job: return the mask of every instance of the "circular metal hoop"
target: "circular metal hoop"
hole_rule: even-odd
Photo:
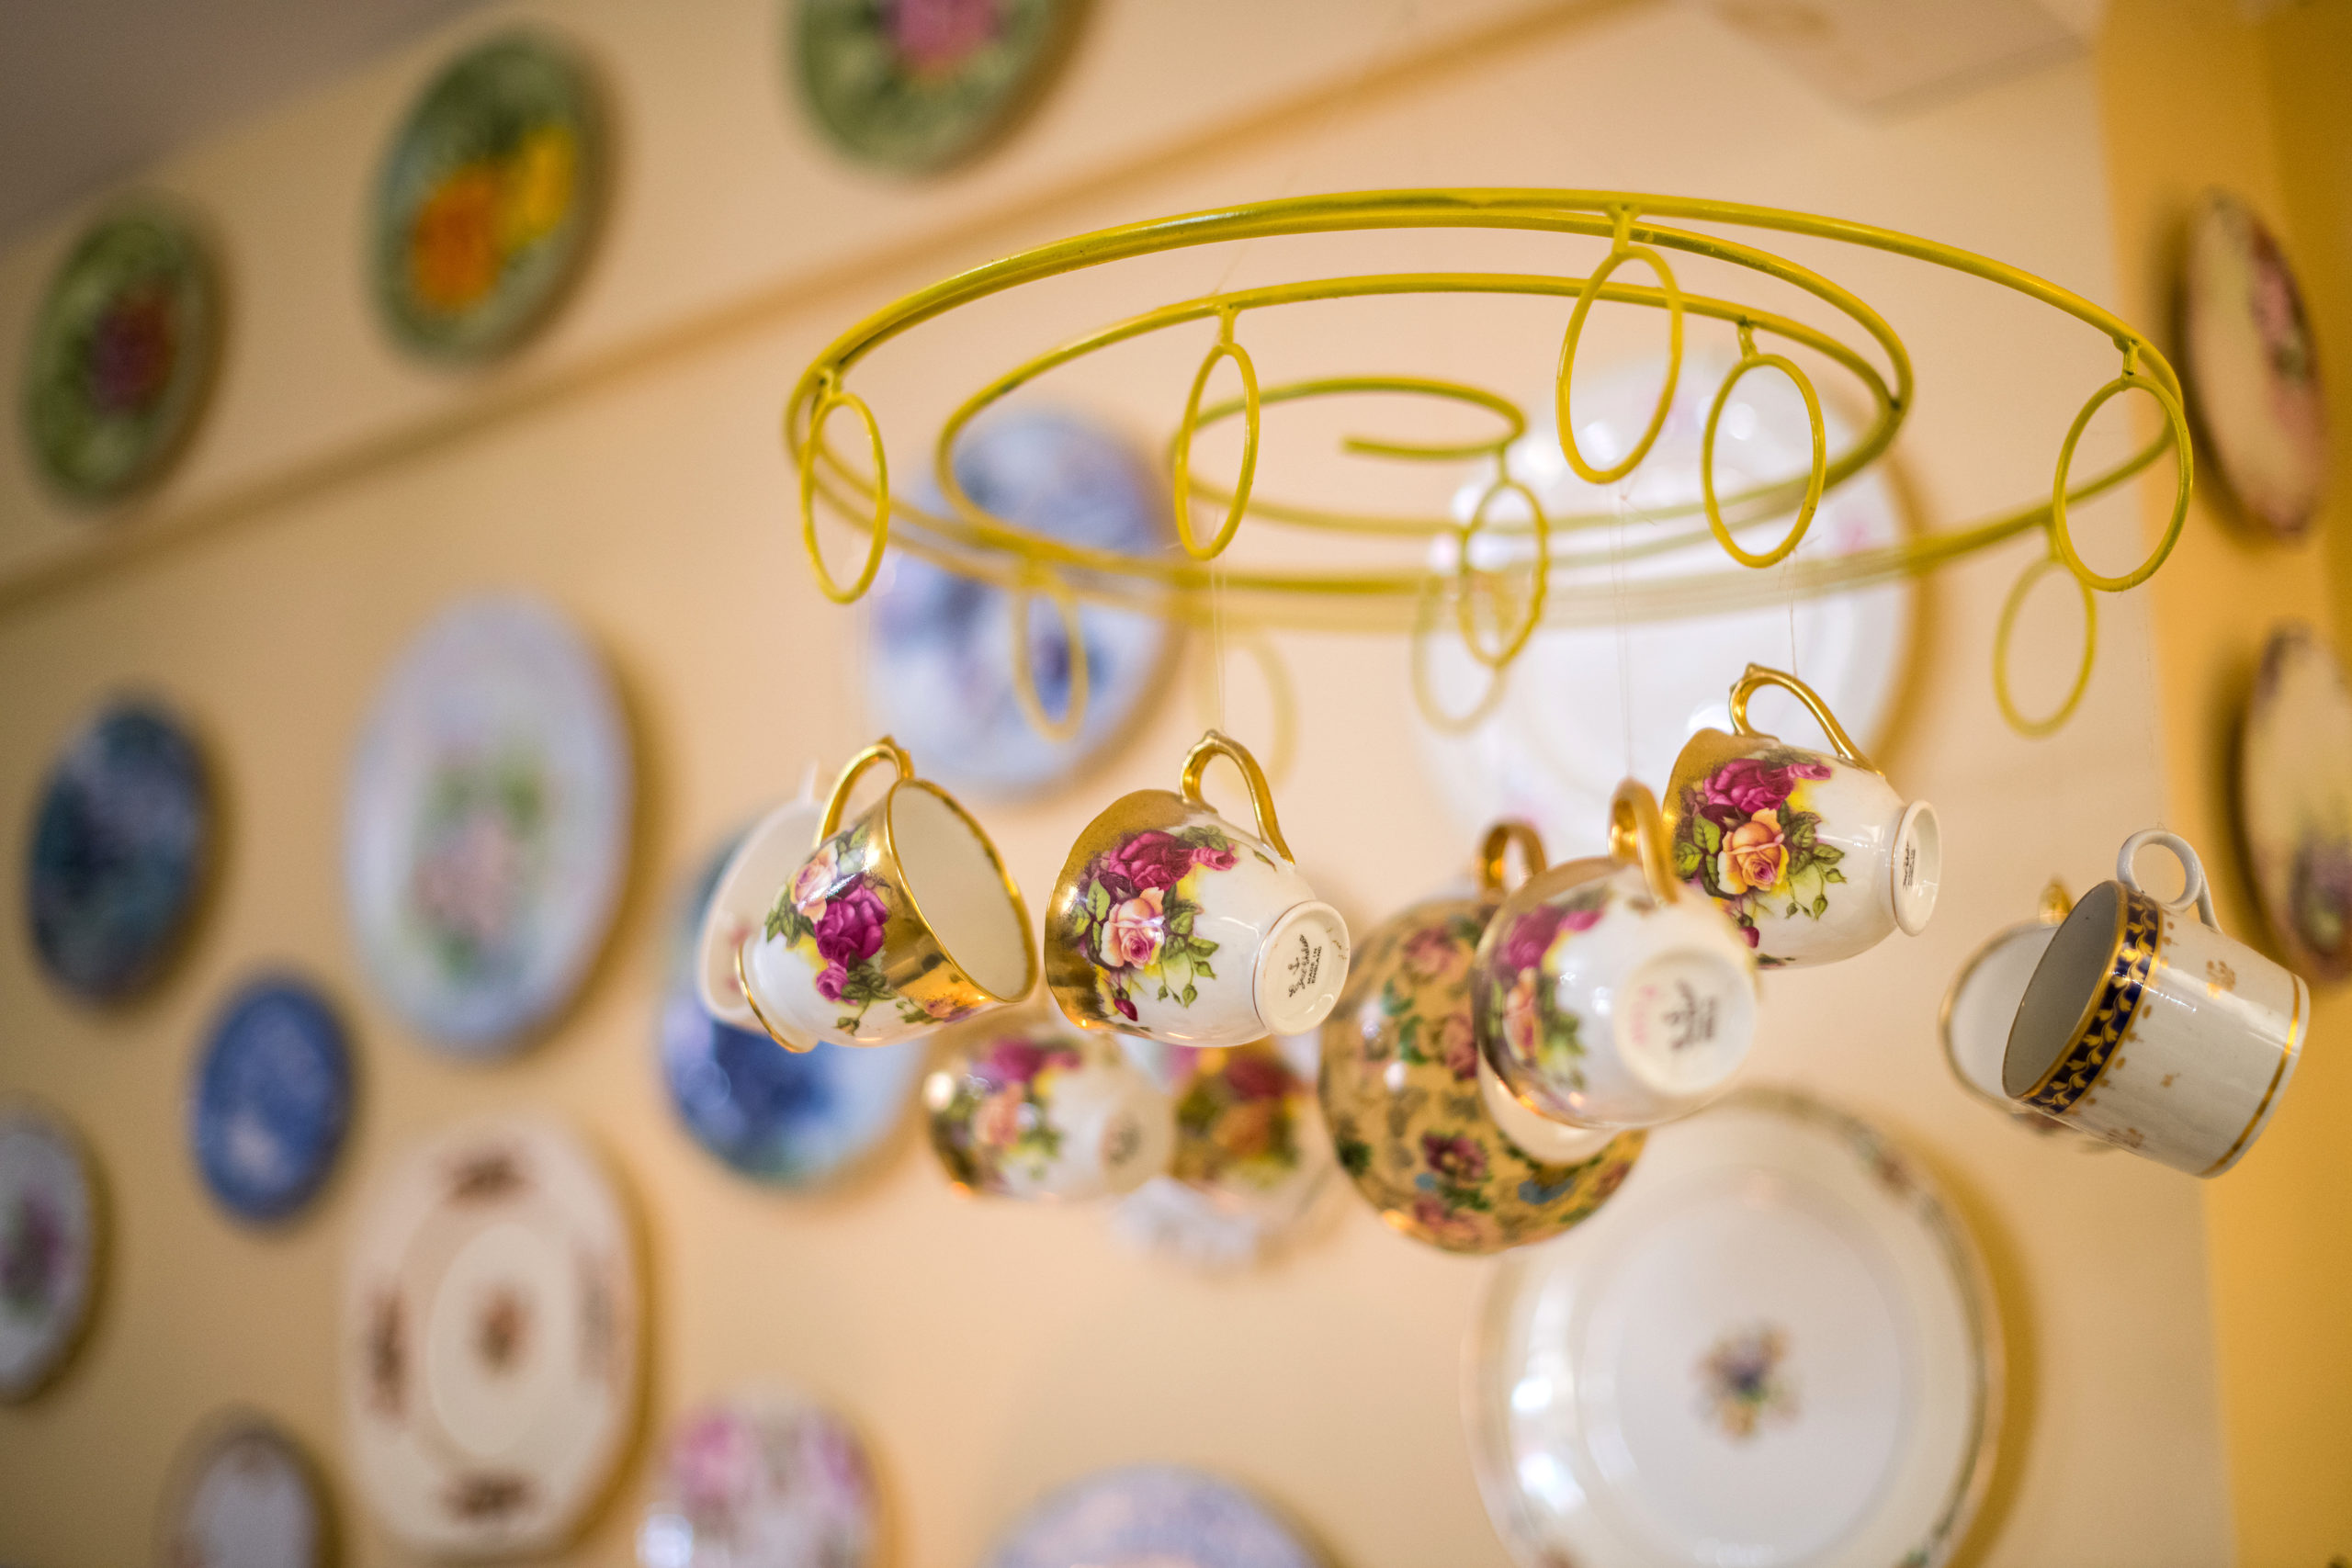
[[[2074,714],[2086,692],[2095,663],[2097,638],[2097,604],[2092,583],[2067,568],[2076,581],[2084,614],[2083,653],[2071,691],[2052,713],[2039,719],[2027,717],[2016,705],[2009,684],[2008,659],[2015,624],[2030,591],[2048,573],[2066,567],[2055,555],[2042,557],[2030,564],[2009,591],[2000,613],[1992,650],[1994,692],[2004,719],[2017,733],[2035,739],[2055,733]]]
[[[1468,522],[1457,531],[1453,574],[1457,621],[1465,646],[1471,655],[1490,669],[1500,670],[1514,660],[1540,625],[1548,588],[1551,562],[1548,532],[1540,501],[1527,487],[1505,475],[1498,477],[1481,496]],[[1521,621],[1498,649],[1491,652],[1480,645],[1472,607],[1471,589],[1478,575],[1470,561],[1472,541],[1484,526],[1487,512],[1494,501],[1504,493],[1517,493],[1531,510],[1535,553],[1530,575],[1532,583],[1528,606]]]
[[[2075,418],[2063,444],[2054,476],[2049,524],[2052,547],[2058,559],[2087,588],[2109,592],[2126,591],[2148,580],[2168,556],[2183,528],[2193,481],[2191,442],[2181,402],[2172,391],[2127,363],[2125,372],[2093,393]],[[2136,569],[2118,576],[2104,576],[2092,571],[2081,558],[2072,539],[2067,513],[2068,480],[2076,446],[2091,418],[2110,399],[2135,388],[2150,393],[2166,416],[2169,440],[2177,456],[2177,480],[2174,507],[2163,539]]]
[[[1090,692],[1090,660],[1077,604],[1059,577],[1041,569],[1024,575],[1009,598],[1014,695],[1023,714],[1037,735],[1052,743],[1067,742],[1078,737],[1085,720]],[[1069,689],[1063,717],[1056,721],[1046,713],[1036,684],[1030,626],[1030,606],[1041,588],[1059,617],[1070,656]]]
[[[1438,704],[1427,680],[1426,649],[1435,628],[1438,601],[1448,580],[1433,576],[1427,579],[1417,619],[1409,634],[1408,658],[1412,693],[1418,711],[1431,728],[1441,733],[1457,735],[1470,732],[1492,714],[1506,694],[1510,671],[1508,666],[1489,666],[1487,690],[1465,715],[1448,715]]]
[[[1747,352],[1734,367],[1715,394],[1703,431],[1700,452],[1701,493],[1710,528],[1718,545],[1737,562],[1750,568],[1767,568],[1785,558],[1801,543],[1815,515],[1823,494],[1828,464],[1827,444],[1823,412],[1813,382],[1798,365],[1782,355],[1757,353],[1743,332]],[[1796,387],[1804,401],[1810,423],[1813,456],[1809,479],[1794,524],[1777,546],[1763,554],[1751,553],[1739,546],[1723,517],[1716,498],[1713,475],[1713,454],[1719,422],[1736,383],[1749,371],[1766,367],[1781,370]]]
[[[1564,456],[1577,476],[1595,485],[1611,484],[1632,473],[1646,457],[1666,424],[1678,387],[1682,357],[1684,314],[1682,298],[1671,269],[1656,251],[1647,246],[1627,243],[1622,218],[1619,241],[1604,262],[1593,271],[1579,292],[1562,343],[1555,391],[1558,439]],[[1583,456],[1575,435],[1570,407],[1572,373],[1587,317],[1602,284],[1619,265],[1631,258],[1648,264],[1659,280],[1669,317],[1668,367],[1658,399],[1647,428],[1624,458],[1607,468],[1595,468]]]
[[[808,437],[800,449],[800,509],[804,544],[820,591],[835,604],[852,604],[867,592],[878,572],[888,537],[891,504],[883,437],[876,420],[864,400],[835,386],[829,388],[810,416]],[[868,526],[869,543],[866,556],[856,581],[845,590],[839,586],[825,565],[817,538],[815,508],[819,461],[827,455],[821,440],[825,423],[834,408],[852,406],[866,428],[875,470],[873,510]]]
[[[1194,378],[1171,453],[1174,525],[1184,552],[1196,560],[1208,560],[1221,554],[1233,538],[1248,511],[1261,435],[1261,408],[1255,367],[1249,354],[1231,335],[1232,314],[1225,314],[1219,339],[1204,360]],[[1205,547],[1197,543],[1191,523],[1192,493],[1190,467],[1193,435],[1200,419],[1200,404],[1209,378],[1220,358],[1231,358],[1242,381],[1245,424],[1243,452],[1226,521]]]

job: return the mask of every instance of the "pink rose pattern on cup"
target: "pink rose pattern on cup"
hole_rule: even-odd
[[[1052,1101],[1057,1077],[1084,1066],[1084,1053],[1077,1042],[1008,1034],[977,1050],[959,1070],[955,1095],[931,1116],[931,1134],[936,1150],[956,1183],[977,1191],[1002,1193],[1012,1190],[1005,1173],[1016,1168],[1034,1179],[1040,1178],[1061,1153],[1065,1132],[1054,1120]]]
[[[1153,829],[1131,835],[1092,858],[1080,883],[1085,894],[1068,918],[1071,945],[1087,954],[1100,995],[1122,1019],[1136,1021],[1137,994],[1188,1008],[1197,999],[1197,979],[1216,977],[1209,962],[1219,944],[1194,935],[1199,876],[1232,869],[1238,853],[1233,840],[1215,826],[1198,825],[1170,832]]]
[[[1209,1186],[1228,1185],[1271,1191],[1300,1168],[1305,1153],[1300,1144],[1298,1107],[1307,1089],[1269,1046],[1252,1045],[1198,1055],[1216,1065],[1197,1067],[1181,1088],[1176,1111],[1178,1138],[1170,1172],[1181,1180]]]
[[[1630,1171],[1643,1144],[1640,1134],[1623,1135],[1588,1161],[1569,1166],[1542,1165],[1524,1155],[1496,1129],[1479,1097],[1472,1020],[1470,962],[1486,925],[1486,910],[1467,902],[1422,907],[1384,928],[1363,954],[1324,1037],[1322,1099],[1340,1164],[1392,1228],[1445,1250],[1481,1255],[1550,1237],[1576,1225],[1611,1198]],[[1572,912],[1578,930],[1599,918],[1597,905]],[[1525,933],[1540,962],[1544,950],[1539,923]],[[1553,925],[1555,937],[1573,918],[1564,910]]]
[[[842,1008],[834,1026],[850,1034],[859,1031],[869,1006],[882,1001],[894,1006],[902,1023],[951,1022],[972,1010],[949,1005],[931,1007],[895,989],[874,959],[880,950],[897,890],[868,869],[871,826],[863,824],[825,841],[801,868],[766,917],[763,929],[768,939],[782,938],[818,972],[814,986],[820,996]]]
[[[1576,1013],[1557,1007],[1544,963],[1562,937],[1588,930],[1601,919],[1613,891],[1611,880],[1597,877],[1515,916],[1497,952],[1485,1003],[1490,1019],[1498,1019],[1505,1051],[1521,1066],[1568,1089],[1580,1089],[1584,1083],[1581,1063],[1585,1051]]]
[[[1805,807],[1805,784],[1829,778],[1829,767],[1792,748],[1772,748],[1750,757],[1733,759],[1684,791],[1673,846],[1675,875],[1709,895],[1735,919],[1751,948],[1758,946],[1758,910],[1788,918],[1819,919],[1828,910],[1827,886],[1846,880],[1838,867],[1843,852],[1816,841],[1821,815]]]

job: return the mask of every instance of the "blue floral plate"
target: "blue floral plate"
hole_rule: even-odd
[[[232,1215],[263,1223],[286,1218],[306,1204],[323,1182],[342,1145],[349,1122],[353,1093],[352,1065],[343,1029],[325,998],[305,982],[288,977],[270,977],[252,982],[234,997],[220,1016],[196,1068],[189,1103],[189,1137],[199,1168],[214,1197]]]
[[[869,627],[869,705],[879,728],[897,737],[936,779],[953,786],[1001,796],[1039,791],[1072,774],[1124,731],[1159,680],[1172,635],[1167,623],[1152,615],[1087,605],[1077,613],[1089,668],[1088,711],[1076,737],[1052,741],[1032,728],[1016,695],[1011,594],[894,550],[875,592]],[[978,506],[1057,540],[1138,557],[1160,552],[1172,536],[1161,482],[1130,447],[1091,423],[1062,412],[1025,410],[982,425],[956,447],[956,480]],[[1041,599],[1031,606],[1026,651],[1046,713],[1066,714],[1072,666],[1071,646],[1056,611]]]
[[[987,1561],[989,1568],[1069,1568],[1073,1564],[1150,1563],[1153,1568],[1316,1568],[1320,1559],[1292,1529],[1249,1493],[1213,1475],[1177,1466],[1142,1465],[1102,1471],[1060,1489],[1029,1510]]]
[[[147,700],[127,700],[106,706],[74,737],[51,769],[36,818],[28,859],[28,921],[41,964],[62,987],[89,1000],[112,1000],[140,990],[157,976],[195,908],[212,830],[211,801],[197,744],[174,715]]]
[[[760,1031],[741,1029],[714,1018],[704,1007],[697,977],[703,914],[733,852],[731,845],[721,850],[695,882],[683,907],[660,1021],[659,1048],[663,1077],[681,1120],[701,1146],[737,1172],[769,1184],[796,1188],[816,1186],[836,1178],[883,1142],[899,1122],[925,1063],[922,1042],[876,1047],[845,1047],[821,1042],[808,1054],[787,1053]]]

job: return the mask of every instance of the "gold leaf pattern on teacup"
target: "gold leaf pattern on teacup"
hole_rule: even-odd
[[[2209,960],[2206,966],[2207,988],[2210,996],[2218,997],[2234,989],[2237,977],[2233,968],[2225,961],[2219,959]]]

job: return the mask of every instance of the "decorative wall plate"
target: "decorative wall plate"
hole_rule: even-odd
[[[85,1000],[115,1000],[135,993],[157,977],[192,917],[207,868],[213,822],[212,799],[194,737],[169,710],[143,697],[110,703],[84,724],[51,764],[33,826],[28,859],[28,920],[41,964],[57,983]]]
[[[1817,692],[1868,752],[1892,719],[1907,661],[1917,588],[1908,581],[1732,614],[1538,632],[1509,671],[1502,695],[1476,724],[1454,733],[1417,716],[1423,758],[1464,834],[1508,817],[1531,820],[1560,860],[1602,852],[1611,797],[1623,777],[1666,780],[1687,738],[1704,727],[1729,730],[1725,691],[1750,660],[1782,661]],[[1717,438],[1716,485],[1723,493],[1803,472],[1812,451],[1807,414],[1794,389],[1773,375],[1746,379],[1724,412]],[[1650,535],[1641,510],[1684,503],[1699,496],[1699,442],[1729,361],[1694,351],[1685,361],[1672,408],[1649,456],[1629,481],[1622,543],[1637,549]],[[1845,555],[1903,543],[1910,532],[1882,464],[1826,493],[1794,560]],[[1627,450],[1651,418],[1665,365],[1649,360],[1599,378],[1575,393],[1580,441],[1587,453]],[[1581,481],[1567,467],[1547,416],[1510,447],[1510,468],[1550,512],[1608,512],[1613,491]],[[1422,647],[1430,699],[1443,715],[1475,714],[1492,678],[1447,626]],[[1715,569],[1739,573],[1704,532],[1691,545],[1623,561],[1625,582]],[[1818,731],[1792,698],[1760,693],[1750,710],[1758,728],[1806,746]],[[1555,568],[1555,580],[1590,592],[1611,582],[1610,567]],[[1784,534],[1788,519],[1777,516],[1735,536],[1755,549]],[[1853,437],[1833,408],[1823,409],[1833,450]],[[1555,551],[1602,549],[1607,540],[1559,536]],[[1466,520],[1487,480],[1466,486],[1455,509]],[[1439,542],[1450,570],[1451,540]],[[1508,496],[1492,514],[1508,516]]]
[[[236,1411],[206,1423],[186,1444],[166,1493],[159,1521],[159,1559],[165,1568],[321,1568],[333,1557],[331,1523],[325,1493],[312,1467],[296,1442],[272,1421],[254,1412]]]
[[[0,1404],[29,1398],[61,1369],[77,1345],[95,1303],[102,1242],[99,1200],[87,1155],[73,1132],[52,1113],[21,1098],[0,1100]]]
[[[832,1411],[777,1393],[746,1392],[695,1407],[672,1427],[664,1472],[639,1529],[639,1560],[643,1568],[864,1568],[875,1560],[880,1533],[879,1505],[867,1451],[854,1428]]]
[[[397,339],[415,353],[452,360],[478,360],[505,352],[546,319],[584,262],[601,207],[605,153],[602,117],[590,71],[571,49],[539,33],[505,33],[473,48],[447,66],[420,95],[385,158],[375,197],[374,291],[380,311]]]
[[[1023,1515],[987,1560],[987,1568],[1069,1568],[1072,1564],[1148,1565],[1151,1568],[1317,1568],[1320,1555],[1262,1503],[1238,1485],[1201,1472],[1177,1466],[1138,1465],[1098,1472],[1051,1494]]]
[[[714,1018],[703,1004],[696,974],[706,907],[734,856],[724,848],[688,891],[675,943],[672,979],[662,1006],[659,1048],[664,1079],[680,1119],[703,1148],[741,1174],[784,1187],[811,1187],[837,1178],[876,1149],[901,1122],[925,1062],[922,1042],[874,1047],[846,1047],[821,1042],[805,1055],[785,1051],[754,1024],[745,1029]],[[809,849],[810,834],[799,837],[801,853]]]
[[[1072,660],[1062,619],[1041,594],[1032,606],[1025,647],[1015,649],[1012,594],[895,551],[875,592],[867,640],[869,705],[877,728],[897,737],[943,784],[1001,796],[1042,790],[1071,775],[1125,731],[1159,682],[1174,637],[1169,624],[1154,616],[1084,604],[1076,611],[1088,661],[1088,705],[1078,735],[1066,741],[1049,740],[1028,721],[1016,693],[1015,657],[1029,660],[1042,709],[1054,719],[1068,712]],[[1171,536],[1163,482],[1130,447],[1099,427],[1068,413],[1029,410],[979,427],[956,448],[956,480],[980,505],[1071,544],[1137,556],[1159,553]]]
[[[2238,762],[2237,809],[2251,875],[2267,920],[2291,966],[2314,982],[2337,982],[2352,976],[2352,694],[2334,649],[2316,630],[2300,622],[2276,628],[2264,650],[2243,729]]]
[[[1004,132],[1042,89],[1079,9],[1074,0],[793,0],[787,23],[794,56],[791,70],[806,107],[836,148],[857,161],[907,175],[936,172],[977,153]]]
[[[1834,1568],[1941,1563],[1961,1540],[1989,1475],[2001,1403],[2001,1354],[1996,1310],[1972,1241],[1927,1174],[1864,1123],[1784,1091],[1760,1090],[1652,1133],[1644,1160],[1613,1203],[1560,1241],[1504,1258],[1474,1324],[1464,1375],[1470,1443],[1490,1515],[1521,1562],[1589,1565],[1771,1563]]]
[[[2180,299],[2186,364],[2196,414],[2231,491],[2254,523],[2275,538],[2297,539],[2308,529],[2319,505],[2328,468],[2326,412],[2313,334],[2293,272],[2274,236],[2245,202],[2218,189],[2203,196],[2190,222]]]
[[[332,1168],[348,1127],[353,1094],[352,1064],[344,1031],[332,1007],[319,991],[299,979],[277,976],[249,983],[225,1007],[196,1066],[189,1100],[190,1142],[200,1171],[214,1198],[236,1218],[264,1223],[287,1217],[309,1202]]]
[[[430,1555],[484,1556],[550,1551],[574,1532],[615,1471],[634,1425],[639,1389],[641,1303],[634,1242],[619,1199],[600,1164],[572,1133],[545,1117],[514,1115],[467,1123],[416,1148],[388,1175],[373,1196],[348,1263],[341,1352],[348,1460],[356,1483],[383,1526],[411,1550]]]
[[[22,412],[32,457],[46,479],[67,497],[91,502],[119,497],[156,478],[177,453],[197,421],[220,353],[220,309],[217,272],[203,244],[188,223],[166,209],[149,204],[104,217],[85,230],[49,284],[27,349]]]
[[[373,980],[412,1024],[454,1055],[488,1057],[507,1051],[570,998],[601,947],[624,883],[629,841],[632,779],[628,739],[618,700],[595,653],[553,608],[533,598],[487,595],[452,606],[412,641],[383,684],[356,750],[345,813],[345,895],[357,942]]]

